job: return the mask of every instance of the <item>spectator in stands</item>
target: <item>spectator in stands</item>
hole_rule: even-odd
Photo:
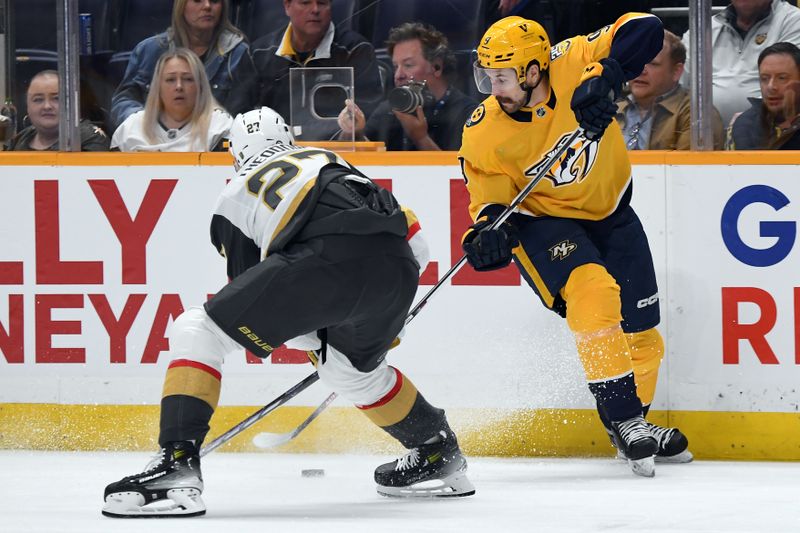
[[[255,40],[252,47],[254,59],[259,78],[259,90],[258,105],[271,107],[281,115],[288,124],[291,120],[290,111],[290,96],[289,69],[300,67],[353,67],[355,96],[364,108],[371,110],[380,102],[383,92],[379,70],[373,46],[361,35],[353,31],[337,28],[331,19],[331,0],[283,0],[284,9],[291,22],[287,27]],[[334,119],[342,104],[341,99],[333,109]]]
[[[355,134],[357,140],[378,140],[384,142],[388,150],[458,150],[461,143],[461,132],[464,124],[478,104],[451,84],[455,68],[455,60],[446,37],[433,27],[417,22],[409,22],[391,29],[386,43],[395,71],[394,75],[395,89],[409,86],[414,82],[424,82],[423,105],[416,106],[408,112],[398,111],[391,94],[366,121],[364,112],[354,103],[349,100],[339,116],[339,125],[342,130],[341,138],[346,139]]]
[[[630,91],[627,97],[619,102],[616,118],[622,130],[628,149],[635,150],[689,150],[691,122],[690,109],[690,93],[679,82],[686,60],[686,48],[673,32],[665,31],[663,48],[655,58],[645,66],[641,74],[628,82]],[[718,150],[723,149],[724,135],[723,126],[719,113],[714,110],[713,123],[714,147]]]
[[[27,92],[27,112],[31,125],[25,128],[7,142],[4,149],[17,151],[38,150],[58,151],[59,133],[59,83],[58,72],[54,70],[44,70],[34,75],[31,80]],[[107,151],[109,147],[109,139],[103,130],[86,120],[81,120],[79,124],[81,151]]]
[[[782,0],[733,0],[726,8],[712,18],[712,70],[713,102],[719,111],[724,124],[728,124],[735,113],[745,110],[748,106],[747,97],[759,97],[759,84],[756,60],[762,50],[775,43],[783,41],[800,43],[800,10],[796,6]],[[688,49],[689,37],[688,31],[682,38]],[[683,78],[684,85],[688,83],[688,71]]]
[[[800,150],[800,50],[794,43],[780,42],[765,48],[758,57],[758,70],[762,99],[750,99],[751,107],[742,113],[734,117],[728,131],[727,149],[736,150],[774,149],[787,150]]]
[[[111,144],[112,149],[123,151],[171,151],[176,152],[225,150],[221,143],[227,136],[232,123],[232,117],[220,107],[213,97],[210,85],[201,61],[195,53],[185,48],[178,48],[162,55],[156,64],[154,76],[155,83],[151,84],[144,109],[131,114],[114,133]]]
[[[215,98],[227,110],[233,114],[249,110],[253,103],[245,82],[254,78],[255,71],[244,34],[230,23],[229,16],[229,0],[174,0],[171,27],[165,32],[146,39],[139,43],[133,51],[123,79],[112,97],[111,120],[114,126],[118,126],[129,116],[143,107],[153,75],[156,62],[163,53],[175,47],[184,47],[190,49],[201,58]]]

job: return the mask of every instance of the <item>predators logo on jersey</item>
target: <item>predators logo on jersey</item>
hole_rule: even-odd
[[[582,181],[592,169],[597,157],[599,143],[595,141],[589,141],[579,138],[572,144],[547,172],[544,177],[550,180],[556,187]],[[564,134],[555,144],[538,162],[525,171],[525,176],[536,176],[551,157],[568,141],[570,134]]]
[[[551,62],[557,59],[565,54],[571,45],[571,40],[567,39],[558,43],[551,48],[550,55]]]
[[[575,36],[550,48],[547,57],[550,62],[548,72],[549,95],[544,100],[510,113],[505,111],[495,95],[488,97],[482,104],[478,120],[471,120],[464,129],[459,157],[470,198],[469,212],[474,221],[490,205],[509,205],[514,198],[542,168],[548,158],[565,142],[578,125],[570,103],[586,66],[608,56],[613,44],[626,52],[628,60],[617,59],[632,72],[643,68],[636,53],[642,47],[640,39],[652,33],[648,28],[661,23],[655,16],[642,13],[628,13],[615,23],[587,36]],[[539,182],[519,206],[518,211],[523,214],[594,220],[600,220],[611,214],[626,196],[631,180],[631,167],[622,133],[616,121],[612,121],[601,138],[592,142],[581,140],[575,142],[547,172],[547,179]],[[503,68],[499,62],[483,68]]]

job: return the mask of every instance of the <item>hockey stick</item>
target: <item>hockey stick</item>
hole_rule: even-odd
[[[548,158],[534,177],[518,194],[509,205],[492,223],[488,228],[495,229],[508,219],[514,211],[530,193],[533,189],[550,170],[556,162],[566,151],[576,139],[584,133],[583,129],[578,127]],[[415,306],[410,312],[404,324],[408,325],[427,303],[433,295],[463,264],[467,259],[466,255],[463,255],[442,277]]]
[[[298,394],[316,382],[319,378],[318,374],[314,372],[282,394],[277,398],[257,411],[241,422],[203,447],[200,452],[201,458],[228,441],[241,432],[248,428],[268,414],[286,403]]]
[[[200,453],[201,457],[212,451],[252,425],[266,415],[287,402],[319,379],[318,373],[314,372],[296,385],[249,417],[220,436],[203,448]],[[506,220],[546,174],[577,138],[585,133],[579,126],[560,146],[555,149],[531,181],[524,187],[495,221],[490,226],[491,230],[496,228]],[[405,321],[405,325],[409,325],[440,287],[461,267],[466,260],[466,255],[462,255],[458,262],[449,269],[444,275],[423,297],[410,312]],[[296,436],[325,410],[335,397],[334,392],[305,420],[294,430],[287,433],[288,437],[279,443],[282,444],[289,441]]]
[[[489,227],[494,229],[507,220],[513,212],[522,202],[578,137],[584,134],[583,129],[579,127],[553,152],[530,182],[524,187],[495,221]],[[283,434],[276,434],[264,432],[256,436],[253,441],[256,446],[264,448],[285,444],[295,437],[325,410],[336,397],[336,393],[332,393],[325,401],[316,408],[314,412],[294,430]],[[439,289],[463,264],[467,260],[466,255],[462,255],[458,262],[449,269],[442,277],[422,298],[409,313],[405,321],[406,326],[415,318],[430,299]]]
[[[297,427],[291,431],[284,433],[263,432],[256,435],[253,439],[253,444],[260,448],[270,448],[279,446],[284,444],[295,438],[301,432],[325,409],[336,399],[337,393],[333,392]]]

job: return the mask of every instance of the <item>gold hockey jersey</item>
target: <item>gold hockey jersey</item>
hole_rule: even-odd
[[[494,96],[487,98],[474,112],[464,127],[459,159],[470,196],[470,214],[475,221],[487,206],[495,204],[508,206],[514,198],[540,170],[550,155],[555,152],[578,126],[570,101],[586,65],[610,56],[619,62],[628,79],[638,76],[644,66],[660,51],[663,40],[663,29],[659,19],[650,14],[628,13],[614,23],[586,36],[579,36],[560,42],[551,48],[549,73],[550,97],[532,108],[524,107],[511,115],[504,111]],[[523,214],[593,220],[603,219],[617,208],[631,182],[631,166],[622,134],[617,122],[613,120],[599,141],[590,141],[580,138],[561,156],[516,210]]]

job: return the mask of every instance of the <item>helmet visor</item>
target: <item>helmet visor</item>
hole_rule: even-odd
[[[483,94],[493,94],[494,90],[501,94],[506,93],[520,86],[514,68],[485,68],[479,65],[478,61],[473,62],[473,73],[476,86],[479,92]]]
[[[473,64],[473,73],[476,86],[479,92],[483,94],[491,94],[492,91],[491,82],[487,72],[490,69],[486,69],[480,66],[477,60]]]

